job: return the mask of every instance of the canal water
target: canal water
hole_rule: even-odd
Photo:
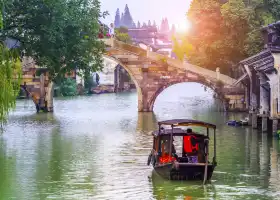
[[[241,119],[245,114],[226,114],[218,112],[212,93],[203,89],[202,85],[187,83],[173,86],[165,90],[156,100],[154,113],[137,113],[137,92],[117,94],[111,94],[55,99],[55,112],[51,114],[36,114],[31,101],[18,101],[15,111],[11,113],[8,123],[0,137],[0,200],[17,199],[21,200],[54,199],[68,200],[72,199],[123,200],[152,200],[175,199],[182,200],[205,199],[269,199],[280,199],[280,165],[279,160],[280,142],[274,138],[245,127],[231,127],[224,125],[228,119]],[[218,165],[212,179],[211,183],[204,187],[200,181],[194,182],[168,181],[157,176],[153,171],[151,166],[146,166],[147,158],[152,145],[151,131],[157,128],[156,121],[170,118],[192,118],[212,122],[218,126],[217,135],[217,155]]]

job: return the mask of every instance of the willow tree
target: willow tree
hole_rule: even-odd
[[[86,71],[89,73],[94,71],[101,70],[103,61],[102,56],[105,47],[104,43],[98,40],[99,24],[99,19],[104,15],[100,10],[100,2],[97,0],[10,0],[6,2],[4,9],[4,29],[1,35],[2,39],[8,37],[19,41],[20,45],[19,49],[24,56],[32,57],[38,66],[47,68],[50,80],[48,84],[48,92],[53,87],[53,83],[58,77],[62,77],[66,74],[76,70],[82,73]],[[44,100],[53,98],[47,97]]]
[[[0,43],[0,99],[0,126],[2,127],[3,124],[6,120],[6,118],[10,110],[15,107],[16,98],[18,94],[20,86],[21,76],[21,67],[19,58],[17,52],[14,50],[9,50],[4,44],[2,40]],[[2,19],[2,15],[0,12],[0,24],[1,30],[3,26]]]

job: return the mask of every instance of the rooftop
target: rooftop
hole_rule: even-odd
[[[180,128],[175,128],[173,129],[173,133],[172,135],[175,136],[182,136],[195,135],[193,136],[208,138],[206,135],[193,132],[191,133],[187,133],[187,131]],[[172,129],[165,129],[160,132],[158,131],[153,131],[152,135],[153,134],[156,137],[160,135],[162,136],[165,135],[171,135],[171,132],[172,134]]]
[[[201,121],[188,119],[172,119],[174,120],[169,120],[158,122],[158,125],[168,125],[173,126],[171,125],[176,126],[199,126],[208,128],[212,128],[216,129],[216,125]]]

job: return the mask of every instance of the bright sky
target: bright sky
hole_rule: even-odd
[[[186,18],[186,14],[189,8],[191,0],[101,0],[101,7],[102,11],[109,10],[110,15],[103,21],[108,24],[114,21],[115,13],[118,7],[120,10],[120,12],[124,12],[125,4],[128,4],[131,14],[135,23],[137,23],[138,19],[141,23],[146,22],[146,24],[150,18],[152,24],[154,19],[159,26],[162,18],[167,17],[169,21],[170,27],[172,23],[173,24],[182,24]]]

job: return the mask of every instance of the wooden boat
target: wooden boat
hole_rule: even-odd
[[[148,165],[152,164],[156,172],[162,177],[173,180],[203,180],[204,183],[212,178],[212,174],[217,164],[216,159],[216,126],[212,124],[196,120],[180,119],[173,120],[163,121],[158,123],[159,129],[153,132],[153,147],[148,158]],[[208,161],[209,153],[209,129],[214,129],[214,154],[212,162]],[[189,128],[185,130],[179,127],[190,127],[193,126],[206,127],[206,135],[197,133],[195,133]],[[175,148],[174,143],[176,143],[175,139],[179,139],[179,147]]]
[[[227,125],[230,126],[241,126],[240,122],[239,122],[235,120],[231,120],[227,122]]]
[[[228,121],[227,124],[229,126],[248,126],[249,123],[247,122],[250,120],[246,119],[243,119],[239,121],[233,120]]]

